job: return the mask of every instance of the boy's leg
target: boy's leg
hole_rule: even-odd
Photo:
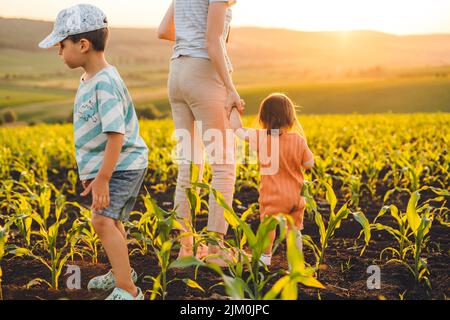
[[[116,228],[117,228],[122,235],[126,242],[127,238],[127,234],[126,231],[122,222],[117,220],[118,221],[114,221],[115,223]]]
[[[136,296],[138,291],[131,278],[131,268],[129,260],[129,255],[127,245],[123,233],[118,228],[114,220],[110,218],[93,213],[92,222],[95,230],[99,236],[100,239],[106,252],[114,273],[116,280],[116,286],[130,293],[131,295]]]

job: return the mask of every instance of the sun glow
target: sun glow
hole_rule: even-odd
[[[307,1],[299,0],[237,0],[234,10],[234,26],[252,26],[286,28],[308,31],[324,31],[371,30],[400,34],[429,33],[450,33],[450,0],[432,0],[428,1],[418,0],[322,0]],[[143,27],[153,27],[157,26],[166,9],[172,0],[82,0],[99,6],[109,15],[112,26]],[[60,9],[81,2],[77,0],[0,0],[0,16],[34,18],[49,20],[53,20]]]

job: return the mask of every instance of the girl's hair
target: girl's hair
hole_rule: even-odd
[[[260,126],[270,134],[272,130],[279,130],[281,134],[288,132],[296,132],[302,136],[305,136],[303,128],[297,118],[296,113],[297,107],[287,95],[279,93],[273,93],[263,100],[261,104],[258,118]]]

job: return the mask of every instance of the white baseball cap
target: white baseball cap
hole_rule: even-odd
[[[108,26],[107,18],[101,9],[89,4],[79,4],[63,10],[58,15],[54,27],[53,32],[42,41],[38,46],[45,49],[56,45],[65,39],[69,36],[93,31],[109,27]]]

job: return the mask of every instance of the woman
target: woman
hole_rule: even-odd
[[[191,161],[200,166],[199,180],[203,172],[203,148],[210,149],[210,142],[214,139],[215,146],[219,145],[220,151],[216,147],[210,160],[212,172],[212,188],[220,192],[228,205],[232,206],[236,173],[236,168],[234,156],[234,136],[225,133],[230,130],[229,115],[233,106],[237,106],[243,112],[243,104],[231,78],[232,67],[226,51],[225,44],[229,35],[231,16],[231,7],[236,1],[222,0],[173,0],[158,30],[158,38],[176,42],[171,62],[168,85],[170,102],[177,136],[182,137],[186,132],[189,139],[179,139],[178,150],[188,154],[179,159],[179,169],[175,199],[175,206],[180,222],[187,232],[190,219],[190,211],[185,189],[191,187],[190,171]],[[229,228],[224,216],[224,210],[215,200],[211,193],[209,201],[209,214],[207,230],[216,234],[221,241]],[[181,240],[179,258],[193,256],[193,236],[183,236]],[[207,254],[216,256],[215,262],[223,265],[228,256],[223,249],[222,242],[217,245],[209,245]],[[210,133],[220,133],[219,139],[210,137]]]

